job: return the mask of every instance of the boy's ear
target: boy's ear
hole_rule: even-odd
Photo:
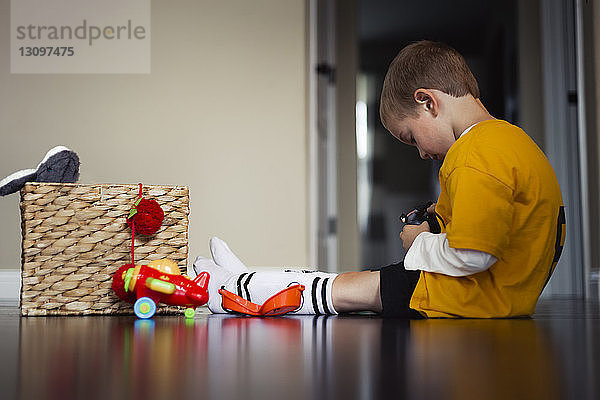
[[[414,95],[415,100],[424,111],[432,113],[435,118],[438,114],[439,107],[438,100],[432,91],[424,88],[420,88],[415,90]]]

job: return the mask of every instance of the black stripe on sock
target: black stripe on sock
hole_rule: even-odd
[[[331,314],[327,304],[326,289],[329,278],[325,278],[323,282],[322,287],[321,293],[322,301],[324,312],[326,314]]]
[[[313,280],[313,281],[311,293],[313,306],[316,315],[320,315],[321,314],[318,308],[316,293],[317,289],[317,285],[319,281],[322,278],[318,277]]]
[[[241,282],[243,278],[247,275],[247,273],[243,273],[238,277],[237,284],[237,292],[238,296],[243,297],[242,294]]]
[[[243,287],[247,297],[245,298],[249,301],[251,301],[251,298],[248,286],[252,277],[254,276],[256,272],[253,272],[249,274],[243,285]]]

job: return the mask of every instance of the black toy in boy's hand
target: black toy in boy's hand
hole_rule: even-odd
[[[401,214],[400,219],[403,223],[410,225],[419,225],[427,220],[427,208],[433,203],[429,202],[427,204],[419,206],[410,212]]]
[[[404,224],[413,225],[419,225],[426,221],[428,222],[430,228],[430,232],[435,233],[441,233],[441,228],[436,218],[435,213],[428,213],[427,210],[434,203],[430,201],[425,204],[419,206],[410,212],[401,214],[400,219]]]

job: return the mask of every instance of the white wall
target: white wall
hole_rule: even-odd
[[[0,178],[20,169],[35,167],[49,148],[61,144],[76,150],[82,160],[80,183],[132,183],[189,185],[191,190],[190,241],[190,264],[197,254],[208,254],[207,240],[214,234],[224,238],[248,265],[275,266],[305,266],[308,260],[307,192],[306,75],[306,2],[299,0],[152,1],[152,73],[147,75],[10,75],[9,43],[10,0],[0,0],[0,80]],[[17,193],[0,199],[0,269],[20,269],[20,223]]]

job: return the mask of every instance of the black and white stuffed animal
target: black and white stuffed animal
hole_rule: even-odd
[[[28,182],[45,182],[68,183],[75,183],[79,177],[79,168],[80,164],[78,155],[73,151],[63,146],[57,146],[48,151],[44,158],[39,164],[36,169],[29,169],[18,171],[8,176],[0,181],[0,196],[4,196],[18,191]]]

